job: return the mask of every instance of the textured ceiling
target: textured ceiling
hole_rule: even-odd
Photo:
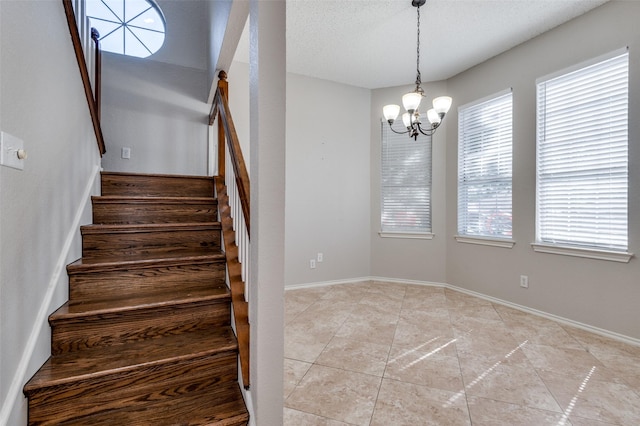
[[[389,87],[414,83],[416,72],[416,45],[417,13],[410,0],[287,0],[287,71],[295,73],[367,88]],[[421,54],[420,69],[423,81],[434,81],[446,79],[605,3],[608,0],[429,0],[421,9]],[[245,27],[236,56],[238,60],[248,62],[248,35]]]

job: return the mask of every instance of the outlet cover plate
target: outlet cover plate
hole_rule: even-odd
[[[24,149],[24,144],[23,140],[4,132],[0,132],[0,164],[9,167],[19,170],[24,170],[24,160],[19,158],[17,154],[18,150]]]

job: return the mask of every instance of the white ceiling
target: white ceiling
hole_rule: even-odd
[[[367,88],[377,88],[413,84],[416,73],[416,47],[417,13],[410,0],[287,0],[287,71],[295,73]],[[421,20],[420,69],[423,82],[446,79],[603,4],[609,0],[429,0],[420,8]],[[236,56],[237,60],[248,62],[248,33],[245,27]]]

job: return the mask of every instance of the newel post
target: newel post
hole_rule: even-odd
[[[220,111],[219,109],[218,116],[218,174],[221,178],[225,176],[225,133]],[[219,79],[218,84],[218,89],[222,97],[228,102],[228,87],[227,76],[226,72],[222,70],[218,75]]]

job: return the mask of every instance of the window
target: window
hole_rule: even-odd
[[[87,0],[86,5],[87,16],[89,17],[91,26],[97,29],[100,34],[101,49],[105,51],[142,58],[149,56],[159,50],[164,43],[165,33],[165,21],[162,11],[153,0]]]
[[[591,250],[627,251],[628,125],[628,51],[624,49],[575,69],[563,71],[537,81],[537,211],[536,242],[547,245],[576,247]]]
[[[407,237],[422,237],[427,238],[431,231],[431,137],[420,135],[416,141],[405,134],[400,135],[392,132],[386,123],[382,123],[382,148],[381,205],[381,236],[388,236],[402,234]]]
[[[511,89],[459,108],[458,177],[458,236],[481,237],[504,239],[512,239],[512,94]]]

